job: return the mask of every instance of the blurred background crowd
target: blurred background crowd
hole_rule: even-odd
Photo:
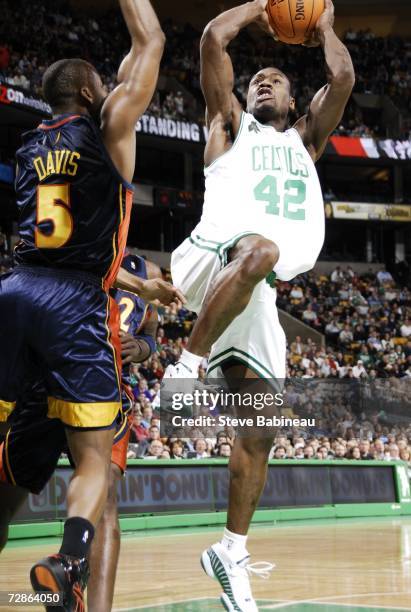
[[[60,57],[80,56],[92,62],[103,76],[109,88],[115,87],[118,64],[127,51],[128,37],[123,20],[118,12],[106,14],[97,20],[84,14],[74,15],[66,0],[56,0],[52,3],[36,0],[32,2],[0,0],[0,80],[41,96],[41,80],[45,67]],[[354,31],[349,29],[344,37],[353,59],[356,71],[355,93],[381,95],[387,94],[403,115],[399,137],[406,139],[410,137],[411,81],[411,42],[394,36],[377,37],[370,31]],[[162,23],[167,42],[158,89],[147,113],[173,119],[204,121],[204,112],[199,80],[199,45],[201,33],[189,24],[176,24],[170,18]],[[324,73],[317,68],[322,63],[320,50],[278,44],[266,37],[254,35],[247,30],[242,32],[230,47],[237,78],[237,94],[245,101],[249,81],[253,73],[262,66],[275,64],[290,77],[297,102],[297,115],[303,114],[314,94],[324,83]],[[337,133],[359,136],[384,136],[382,126],[370,116],[365,119],[361,108],[352,100]]]

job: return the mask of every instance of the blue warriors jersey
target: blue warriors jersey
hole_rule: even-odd
[[[17,263],[90,272],[101,278],[105,289],[109,288],[117,274],[125,249],[132,203],[132,186],[124,181],[115,168],[105,148],[99,129],[90,117],[83,115],[63,115],[56,119],[45,121],[36,129],[23,135],[23,145],[17,152],[16,190],[19,213],[19,231],[21,239],[15,250]]]
[[[151,315],[151,307],[143,300],[134,293],[117,289],[111,293],[120,307],[120,327],[122,331],[131,335],[136,338]],[[147,279],[147,273],[145,261],[141,257],[129,254],[124,257],[121,266],[128,272],[140,278]],[[123,366],[122,377],[122,382],[128,386],[130,383],[129,365]]]

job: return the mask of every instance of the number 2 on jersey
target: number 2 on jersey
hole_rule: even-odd
[[[134,307],[134,301],[130,298],[124,297],[119,301],[120,315],[120,319],[121,323],[120,326],[122,331],[128,333],[130,327],[129,318],[132,312]]]
[[[62,184],[60,185],[39,185],[37,189],[37,216],[35,234],[35,243],[38,248],[56,249],[65,245],[71,237],[73,229],[73,219],[70,210],[70,199],[69,184]],[[46,234],[39,226],[48,221],[52,227],[52,231]]]
[[[285,190],[283,216],[288,219],[298,221],[305,220],[305,211],[303,207],[306,199],[306,185],[304,181],[300,180],[287,180],[284,186]],[[280,215],[280,209],[279,205],[281,201],[278,190],[277,178],[268,174],[254,189],[254,196],[257,201],[263,201],[268,203],[266,209],[266,214]]]

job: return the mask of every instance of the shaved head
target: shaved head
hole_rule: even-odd
[[[101,106],[101,102],[107,94],[97,71],[91,64],[81,59],[75,58],[59,60],[48,67],[43,76],[42,84],[44,97],[53,110],[69,109],[73,105],[81,105],[91,108]]]

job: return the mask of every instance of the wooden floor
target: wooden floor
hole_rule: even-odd
[[[253,589],[261,611],[276,610],[291,612],[374,612],[393,610],[411,610],[411,518],[399,520],[324,521],[320,523],[297,522],[276,526],[259,526],[253,528],[249,543],[252,561],[272,561],[276,566],[269,580],[252,579]],[[199,564],[199,556],[202,550],[220,537],[221,530],[185,530],[124,537],[116,591],[114,610],[128,611],[141,610],[153,612],[204,612],[222,609],[218,601],[220,586],[203,574]],[[43,545],[9,546],[0,558],[0,591],[15,590],[29,590],[28,573],[31,563],[43,555],[56,551],[56,541]],[[14,608],[18,610],[42,610],[34,606]],[[11,610],[9,606],[0,606],[0,611]]]

